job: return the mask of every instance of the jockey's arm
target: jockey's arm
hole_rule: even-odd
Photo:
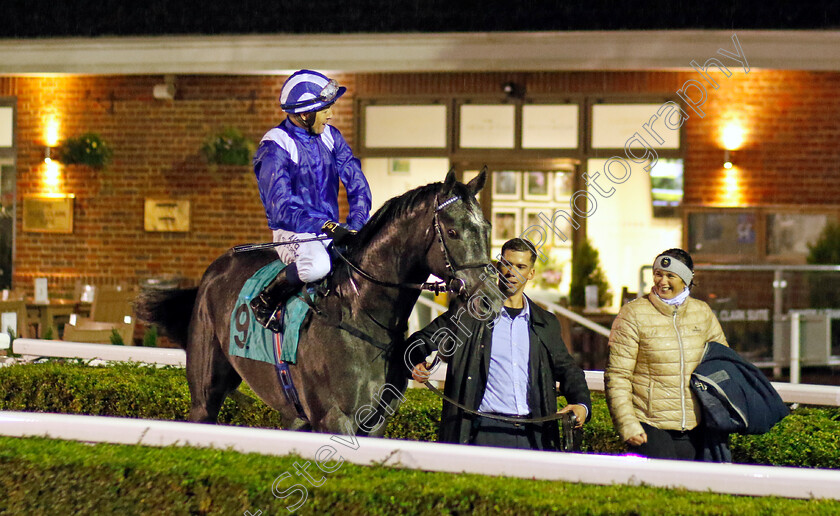
[[[340,179],[346,189],[349,208],[347,219],[347,225],[349,229],[357,231],[365,224],[369,217],[372,201],[372,197],[369,185],[362,171],[359,160],[353,155],[352,151],[338,130],[330,128],[335,140],[335,150],[336,164]]]
[[[261,199],[265,207],[270,229],[287,228],[298,228],[299,232],[319,233],[322,226],[327,220],[322,220],[311,216],[294,194],[292,186],[291,176],[296,166],[291,160],[287,152],[273,141],[263,141],[257,151],[254,169],[258,182]]]

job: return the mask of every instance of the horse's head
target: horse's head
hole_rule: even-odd
[[[434,241],[427,252],[427,262],[432,273],[445,280],[460,297],[465,298],[478,290],[486,277],[486,270],[489,265],[489,245],[490,225],[484,217],[480,206],[476,199],[476,194],[484,186],[487,172],[483,170],[480,174],[465,185],[456,181],[454,173],[450,170],[435,197],[433,220]]]

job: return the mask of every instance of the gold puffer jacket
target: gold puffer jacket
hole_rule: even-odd
[[[640,421],[664,430],[689,430],[697,426],[700,419],[700,407],[690,392],[689,378],[694,369],[700,362],[706,343],[712,340],[728,346],[717,318],[705,302],[689,297],[677,309],[665,303],[652,292],[623,306],[613,324],[609,340],[609,355],[604,377],[607,403],[615,427],[623,441],[643,432]]]

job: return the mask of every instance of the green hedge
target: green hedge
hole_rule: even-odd
[[[38,364],[17,365],[0,369],[0,410],[8,410],[78,414],[170,420],[186,420],[189,412],[190,398],[184,369],[175,367],[158,368],[126,364],[104,367],[89,367],[78,361],[51,361]],[[243,393],[226,399],[220,413],[219,422],[225,424],[273,428],[281,427],[278,414],[256,398],[247,386],[242,388]]]
[[[52,362],[0,368],[0,410],[11,410],[84,414],[171,420],[186,420],[189,409],[189,394],[184,370],[180,368],[158,368],[124,364],[108,367],[89,367],[77,361],[67,363]],[[836,408],[799,408],[766,434],[759,436],[733,436],[731,442],[734,460],[741,463],[831,468],[840,468],[840,409]],[[386,426],[386,437],[422,441],[435,441],[442,401],[426,389],[411,389],[406,392],[406,401]],[[235,396],[226,400],[219,417],[222,424],[269,428],[281,428],[278,414],[259,400],[244,385]],[[625,448],[614,431],[602,393],[593,393],[592,420],[584,427],[582,448],[585,452],[608,453],[623,453]]]
[[[307,489],[307,499],[295,514],[348,514],[479,515],[562,514],[587,515],[638,514],[651,515],[782,514],[789,515],[838,514],[840,501],[740,497],[643,486],[603,486],[462,474],[435,473],[374,466],[366,467],[345,463],[334,473],[324,474],[313,463],[308,471],[320,487],[315,487],[296,475],[294,463],[306,462],[296,457],[274,457],[198,448],[161,448],[80,443],[37,438],[21,439],[0,437],[0,513],[51,515],[223,515],[290,514],[286,507],[298,499],[295,495],[281,500],[271,493],[276,479],[287,472],[291,477],[278,482],[279,491],[301,482]],[[353,450],[340,451],[349,460]]]

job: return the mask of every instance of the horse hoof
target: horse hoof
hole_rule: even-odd
[[[311,426],[310,422],[300,418],[296,418],[291,424],[289,429],[295,431],[311,431]]]

